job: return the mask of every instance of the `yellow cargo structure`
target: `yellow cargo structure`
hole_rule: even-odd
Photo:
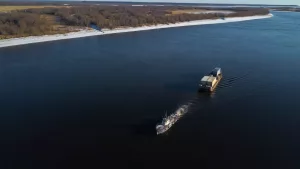
[[[209,75],[205,76],[201,79],[201,81],[199,85],[199,89],[201,90],[205,90],[212,91],[216,88],[217,85],[220,81],[222,77],[221,68],[215,68]]]
[[[208,87],[210,87],[214,86],[217,81],[216,77],[212,76],[204,76],[201,80],[202,85],[204,85]]]

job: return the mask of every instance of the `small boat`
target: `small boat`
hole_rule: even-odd
[[[217,68],[219,67],[215,68],[207,75],[202,78],[201,81],[199,85],[199,91],[207,91],[211,92],[215,89],[222,78],[222,73],[221,68]]]

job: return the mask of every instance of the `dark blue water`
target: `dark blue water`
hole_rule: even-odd
[[[0,49],[0,104],[1,168],[112,168],[118,167],[127,168],[137,167],[142,168],[205,168],[209,169],[222,168],[284,168],[299,168],[300,92],[300,13],[274,13],[275,17],[268,19],[234,23],[176,28],[59,41],[5,48]],[[165,135],[156,136],[155,127],[166,111],[173,112],[178,106],[189,102],[193,103],[189,112]],[[223,68],[224,78],[215,92],[210,95],[197,93],[197,85],[202,76],[217,66]]]

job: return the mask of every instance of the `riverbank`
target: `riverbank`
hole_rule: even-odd
[[[297,11],[283,11],[275,10],[271,10],[274,12],[299,12]]]
[[[258,16],[238,17],[222,19],[206,20],[200,20],[196,21],[184,22],[172,24],[157,25],[151,26],[147,26],[132,28],[124,28],[109,30],[103,30],[103,32],[95,30],[91,30],[87,29],[76,32],[73,32],[65,34],[48,35],[40,36],[35,36],[20,38],[16,38],[0,40],[0,48],[5,47],[21,45],[36,43],[51,41],[78,38],[91,36],[95,36],[111,34],[122,33],[140,31],[169,28],[175,27],[192,26],[198,25],[215,24],[225,23],[236,22],[252,20],[269,18],[273,16],[272,14],[268,14],[270,15]]]

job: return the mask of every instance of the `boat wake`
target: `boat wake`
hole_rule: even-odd
[[[162,134],[169,130],[179,119],[189,111],[190,107],[192,104],[190,101],[189,103],[179,106],[176,111],[172,114],[168,115],[166,114],[161,123],[157,125],[156,126],[157,135],[160,134]]]
[[[221,89],[224,88],[229,88],[233,87],[234,84],[242,80],[243,80],[247,79],[250,74],[251,73],[247,73],[240,76],[228,77],[223,78],[223,80],[219,85],[217,88]]]

